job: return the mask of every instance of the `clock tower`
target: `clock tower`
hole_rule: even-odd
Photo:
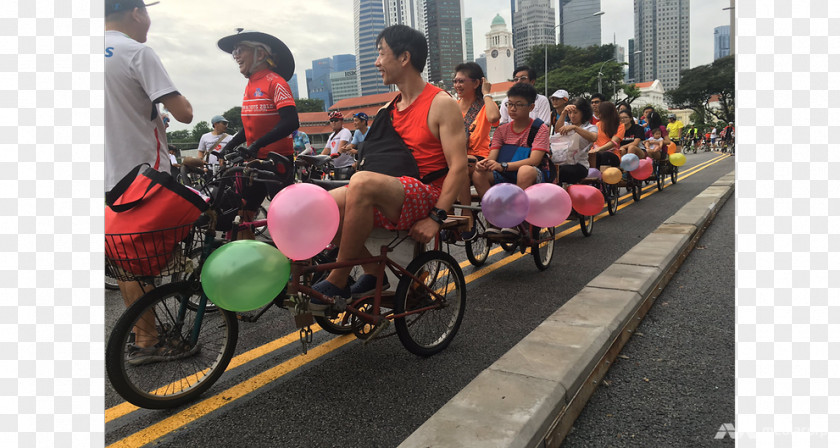
[[[486,47],[485,51],[487,66],[486,79],[492,83],[505,82],[511,78],[514,67],[514,50],[512,33],[507,29],[505,21],[498,13],[492,22],[490,32],[486,33]]]

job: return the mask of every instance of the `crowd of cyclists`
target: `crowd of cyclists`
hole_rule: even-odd
[[[548,99],[535,91],[536,72],[528,66],[517,67],[512,74],[514,82],[500,108],[494,101],[481,67],[471,61],[454,67],[452,82],[457,98],[421,79],[429,49],[422,33],[398,24],[384,29],[377,39],[378,56],[375,63],[385,85],[395,84],[400,93],[372,119],[362,114],[355,114],[356,136],[343,127],[344,117],[339,113],[330,114],[331,135],[320,156],[331,156],[338,176],[346,179],[346,187],[329,190],[340,211],[341,223],[333,241],[339,262],[371,256],[363,244],[373,227],[409,231],[410,236],[424,245],[437,235],[457,203],[471,205],[473,184],[480,198],[493,184],[510,183],[525,188],[543,181],[562,185],[579,183],[590,174],[590,168],[620,167],[621,158],[631,153],[640,159],[667,160],[671,143],[693,143],[702,130],[692,127],[683,132],[672,114],[667,125],[651,106],[636,118],[628,104],[614,104],[598,93],[573,99],[563,90],[558,90]],[[169,172],[175,164],[200,170],[207,162],[210,175],[224,165],[224,155],[237,151],[248,163],[273,172],[288,186],[295,182],[293,161],[299,152],[314,151],[302,131],[288,81],[294,72],[295,60],[286,44],[272,34],[242,30],[218,40],[218,49],[230,54],[247,82],[242,107],[243,128],[228,136],[225,117],[213,117],[214,130],[203,138],[201,160],[180,162],[166,152],[165,123],[157,107],[161,102],[176,120],[187,123],[192,120],[192,107],[170,80],[156,54],[144,44],[151,20],[141,0],[106,0],[106,191],[137,164],[148,163],[156,170]],[[326,297],[354,298],[368,293],[377,285],[372,266],[363,266],[365,273],[352,286],[346,282],[350,268],[337,268],[311,288]],[[253,221],[264,200],[272,198],[283,187],[241,181],[237,186],[241,200],[239,215],[243,221]],[[151,328],[136,328],[136,332],[151,333],[150,342],[131,347],[132,362],[139,364],[164,361],[184,351],[156,339]],[[127,307],[154,286],[122,281],[118,283]],[[731,122],[720,134],[726,142],[735,139]],[[487,232],[516,233],[514,228],[490,228]],[[237,239],[254,239],[251,231],[241,232]],[[716,146],[717,130],[711,127],[710,143]],[[474,229],[462,236],[467,240],[475,236]],[[328,306],[313,299],[311,307]],[[392,167],[377,160],[394,160]]]

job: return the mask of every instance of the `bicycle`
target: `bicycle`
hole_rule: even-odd
[[[232,358],[238,336],[238,320],[254,322],[273,305],[290,309],[294,314],[304,352],[312,339],[311,325],[317,320],[325,330],[333,332],[352,332],[367,342],[377,338],[392,321],[401,342],[410,352],[422,356],[430,356],[446,348],[455,336],[462,320],[466,301],[465,280],[459,265],[449,254],[436,250],[423,252],[404,268],[388,257],[388,253],[404,239],[381,246],[379,256],[358,260],[322,263],[316,258],[291,263],[291,278],[283,291],[254,315],[245,316],[221,309],[216,312],[206,312],[210,302],[201,287],[200,277],[203,264],[212,251],[225,242],[216,240],[214,215],[217,197],[211,197],[211,212],[206,222],[195,226],[195,233],[204,237],[200,260],[184,280],[164,285],[141,297],[120,317],[109,338],[106,353],[106,369],[114,389],[128,401],[143,408],[158,409],[175,407],[194,400],[218,380]],[[325,297],[311,288],[312,284],[332,269],[367,264],[377,264],[377,288],[373,296],[349,300]],[[186,355],[147,365],[134,365],[125,357],[132,343],[131,330],[142,319],[152,319],[158,334],[158,344],[180,346]],[[277,177],[273,172],[245,167],[231,168],[253,181],[276,181]],[[381,291],[386,267],[398,278],[397,291],[392,295]],[[309,310],[310,298],[331,305],[325,312],[313,312]]]

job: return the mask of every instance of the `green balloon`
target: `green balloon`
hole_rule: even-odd
[[[223,245],[212,253],[205,262],[201,272],[201,284],[206,295],[213,303],[223,309],[236,312],[249,311],[259,308],[269,303],[282,291],[289,279],[290,273],[290,260],[272,245],[253,240],[239,240]]]

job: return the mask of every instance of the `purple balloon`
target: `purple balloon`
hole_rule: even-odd
[[[594,178],[601,179],[602,175],[601,176],[601,171],[596,168],[590,168],[587,175],[588,178]]]
[[[514,227],[523,222],[528,214],[529,206],[529,200],[527,194],[519,187],[513,184],[506,183],[502,183],[493,186],[486,192],[482,199],[481,204],[482,211],[487,220],[492,224],[498,227],[505,228],[509,228]]]

